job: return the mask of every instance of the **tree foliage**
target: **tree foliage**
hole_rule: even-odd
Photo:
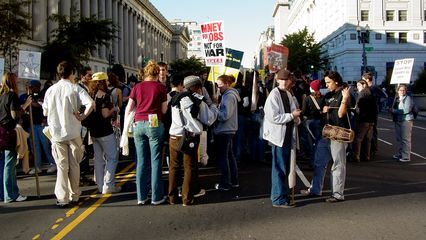
[[[412,88],[413,92],[413,93],[420,94],[426,94],[426,70],[420,71],[415,82],[414,83]]]
[[[171,71],[170,69],[171,74],[180,73],[184,74],[185,73],[190,73],[197,74],[203,71],[206,71],[207,69],[206,65],[200,59],[195,57],[196,56],[192,56],[188,59],[178,59],[170,63],[170,65]]]
[[[42,70],[47,72],[54,73],[58,63],[65,60],[73,63],[77,66],[81,66],[87,63],[91,56],[91,51],[96,51],[98,47],[105,46],[109,46],[110,42],[116,38],[117,26],[113,23],[111,19],[100,19],[95,15],[88,17],[82,17],[75,7],[72,7],[70,16],[65,15],[55,14],[49,17],[48,20],[58,23],[58,27],[52,31],[52,41],[48,42],[44,47],[44,51],[42,57],[44,60],[42,66]]]
[[[287,68],[291,71],[299,70],[303,73],[307,73],[313,70],[317,70],[321,68],[322,64],[320,56],[320,44],[315,42],[314,35],[313,33],[309,33],[306,27],[298,32],[287,35],[285,37],[280,44],[283,45],[289,49],[288,66]]]
[[[26,38],[28,33],[32,31],[29,22],[30,18],[29,14],[25,11],[25,7],[27,7],[30,3],[30,1],[14,0],[4,1],[6,0],[1,0],[0,3],[0,55],[5,58],[5,68],[12,71],[15,66],[14,62],[17,58],[19,53],[19,46],[24,38]]]

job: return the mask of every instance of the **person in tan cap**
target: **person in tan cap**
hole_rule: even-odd
[[[96,106],[90,117],[89,126],[90,135],[93,141],[94,155],[94,170],[95,180],[98,187],[98,191],[104,194],[120,192],[122,187],[116,187],[115,180],[115,173],[118,162],[117,143],[111,122],[112,115],[118,112],[118,107],[114,107],[111,95],[108,91],[107,81],[109,76],[104,72],[97,72],[92,76],[89,92],[93,99],[95,100]]]

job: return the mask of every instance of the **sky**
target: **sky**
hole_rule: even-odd
[[[244,52],[242,64],[246,67],[251,67],[261,32],[266,31],[267,27],[273,25],[273,20],[272,15],[276,0],[185,0],[149,0],[160,12],[167,20],[181,19],[187,21],[195,21],[199,23],[220,20],[224,20],[225,42],[225,46],[234,49],[239,50]]]

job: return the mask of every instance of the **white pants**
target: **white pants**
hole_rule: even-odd
[[[79,164],[82,160],[84,151],[81,136],[76,138],[68,141],[58,142],[52,142],[52,154],[55,160],[57,167],[57,177],[55,187],[55,194],[58,201],[62,203],[69,203],[69,201],[77,201],[81,193],[79,188],[80,172],[80,168]]]

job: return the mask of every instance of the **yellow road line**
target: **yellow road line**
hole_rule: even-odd
[[[63,238],[68,234],[86,218],[92,213],[103,203],[110,197],[111,197],[111,194],[105,194],[93,204],[80,215],[70,223],[66,226],[57,234],[51,239],[54,240],[58,240]],[[134,167],[135,163],[132,163],[122,170],[120,173],[121,174],[128,171],[129,170],[133,167]],[[123,182],[118,183],[117,185],[121,186],[125,184],[124,180]],[[128,176],[133,176],[135,171],[131,171],[133,172],[127,175]]]

